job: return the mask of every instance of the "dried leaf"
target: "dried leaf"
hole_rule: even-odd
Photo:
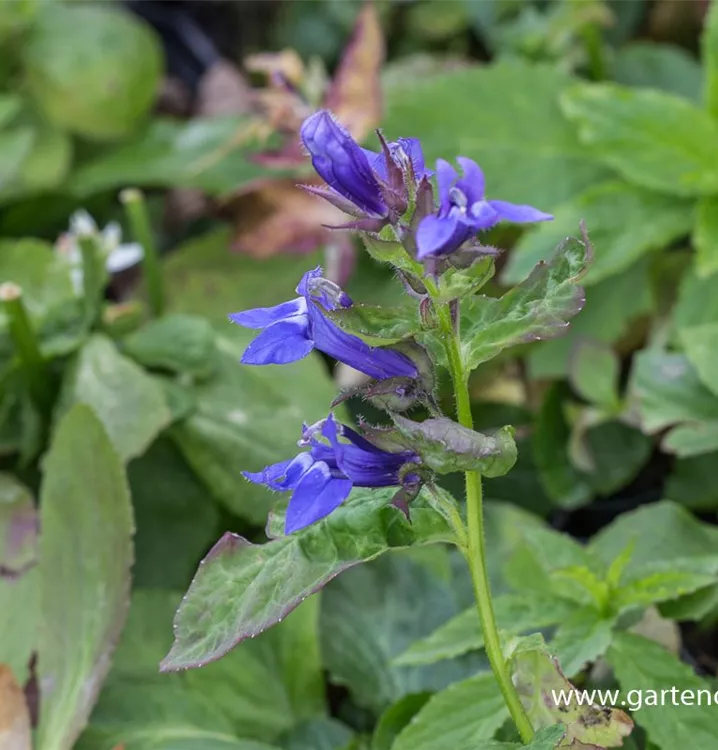
[[[324,106],[332,111],[355,139],[362,141],[380,121],[382,106],[381,86],[379,77],[385,53],[384,39],[377,11],[373,3],[368,1],[358,16],[351,39],[345,49],[336,73],[324,99]]]
[[[0,750],[32,750],[31,737],[30,715],[23,690],[18,684],[10,668],[3,664],[0,668]]]

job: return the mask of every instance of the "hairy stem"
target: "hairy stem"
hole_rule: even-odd
[[[481,474],[475,471],[465,473],[467,514],[467,544],[464,552],[470,570],[479,617],[485,644],[485,650],[505,702],[524,743],[528,743],[533,737],[533,729],[509,674],[503,654],[493,608],[486,561]],[[441,305],[437,311],[443,334],[443,338],[455,394],[457,418],[461,425],[473,430],[473,423],[468,386],[468,374],[464,370],[459,337],[453,325],[448,305]]]

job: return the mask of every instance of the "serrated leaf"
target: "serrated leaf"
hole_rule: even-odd
[[[431,76],[412,76],[403,80],[387,100],[387,113],[382,123],[388,137],[409,134],[420,139],[428,164],[439,158],[460,154],[477,161],[485,172],[489,193],[507,200],[534,205],[548,211],[607,176],[608,172],[598,164],[595,155],[581,145],[572,126],[563,117],[558,105],[559,93],[575,80],[554,67],[512,61],[449,71]],[[453,123],[450,129],[446,128],[447,117]],[[503,94],[507,91],[513,92],[509,98]]]
[[[474,750],[482,747],[482,740],[489,740],[509,716],[493,674],[486,672],[452,685],[431,697],[425,705],[414,717],[410,723],[398,736],[392,746],[392,750]]]
[[[584,339],[578,341],[573,351],[570,374],[570,382],[575,391],[587,401],[608,410],[616,409],[619,404],[618,382],[620,373],[620,362],[614,351],[609,347],[594,341]]]
[[[217,364],[217,355],[214,330],[207,320],[198,316],[183,314],[173,314],[154,320],[122,339],[122,347],[126,354],[146,367],[180,373],[185,373],[200,379],[208,378],[215,372]]]
[[[581,671],[586,664],[594,662],[605,653],[611,644],[616,616],[603,616],[599,611],[592,607],[584,607],[575,611],[560,624],[555,633],[551,643],[551,648],[556,654],[564,674],[570,677]]]
[[[322,655],[332,683],[346,686],[356,704],[377,715],[402,696],[422,691],[437,691],[475,672],[478,664],[474,658],[417,667],[398,666],[392,660],[412,642],[426,635],[458,611],[455,596],[449,585],[436,577],[427,567],[396,553],[353,569],[328,585],[322,593]]]
[[[689,235],[694,222],[692,201],[659,194],[622,181],[610,181],[591,187],[583,193],[571,197],[568,202],[554,209],[554,221],[543,223],[519,239],[502,274],[502,282],[509,284],[520,282],[538,261],[550,258],[554,248],[563,238],[576,232],[581,221],[585,221],[594,250],[594,259],[584,281],[587,287],[625,271],[641,257],[651,252],[665,248],[678,238]]]
[[[415,422],[399,415],[393,415],[393,419],[399,430],[406,440],[407,447],[417,451],[425,464],[438,473],[449,473],[459,471],[478,471],[487,477],[497,477],[506,474],[516,462],[517,454],[513,428],[509,426],[502,428],[492,435],[486,435],[474,431],[444,417],[430,418],[420,422]]]
[[[407,650],[398,656],[393,662],[398,665],[417,665],[434,663],[440,660],[454,658],[470,651],[483,648],[484,640],[476,608],[472,606],[448,621],[425,638],[417,641]],[[494,611],[498,629],[508,633],[517,634],[532,630],[537,630],[560,622],[576,609],[574,604],[565,600],[545,594],[526,591],[520,594],[502,594],[494,598]]]
[[[558,248],[549,262],[537,265],[526,280],[499,298],[479,297],[471,299],[462,315],[462,322],[467,328],[462,337],[462,354],[468,369],[473,369],[483,362],[492,358],[505,348],[519,344],[557,336],[564,332],[569,320],[582,309],[584,301],[583,289],[577,284],[587,269],[591,256],[590,246],[575,238],[567,238]]]
[[[713,573],[708,572],[710,567],[708,559],[705,564],[698,565],[703,571],[680,570],[679,560],[664,565],[658,564],[651,565],[643,576],[636,575],[633,580],[629,580],[612,592],[611,605],[619,612],[633,606],[646,606],[675,599],[698,590],[715,584],[718,570],[718,557],[715,557],[715,569]]]
[[[304,599],[321,588],[330,580],[352,566],[374,558],[392,548],[441,539],[450,540],[451,535],[443,519],[427,508],[418,510],[424,517],[424,536],[420,536],[399,509],[388,505],[396,489],[376,490],[354,489],[351,498],[325,519],[296,533],[273,540],[263,545],[255,545],[229,532],[214,546],[201,565],[178,612],[175,624],[175,643],[162,664],[164,671],[170,671],[200,665],[219,658],[244,639],[258,634],[281,619]],[[413,501],[412,514],[418,513]],[[437,536],[428,536],[432,530]]]
[[[617,709],[587,705],[578,706],[574,701],[569,705],[560,701],[558,694],[562,691],[566,694],[574,691],[572,684],[566,679],[556,659],[548,651],[540,635],[523,641],[519,639],[507,645],[509,666],[513,681],[534,728],[550,727],[560,722],[568,728],[562,746],[570,747],[572,741],[595,744],[604,747],[621,746],[623,739],[633,730],[633,722],[625,713]]]
[[[134,362],[121,354],[110,339],[101,334],[94,334],[78,353],[65,373],[60,399],[57,405],[55,418],[59,420],[76,403],[86,404],[92,408],[101,421],[121,458],[126,461],[142,454],[157,436],[171,422],[171,415],[160,386]]]
[[[123,467],[101,423],[88,406],[77,404],[60,422],[55,432],[49,454],[45,457],[40,503],[40,523],[42,530],[39,547],[40,624],[38,652],[38,679],[43,707],[38,730],[38,747],[42,750],[69,750],[87,721],[110,665],[110,658],[124,623],[129,597],[133,523],[131,502]]]
[[[331,319],[347,332],[383,341],[384,343],[395,342],[419,333],[422,329],[416,305],[409,305],[397,308],[391,308],[355,303],[351,307],[338,309],[333,311],[324,311],[325,315]]]
[[[691,667],[681,662],[661,646],[640,636],[627,633],[617,633],[607,656],[609,662],[623,688],[641,692],[642,703],[641,710],[635,713],[637,723],[647,731],[650,741],[661,750],[671,750],[682,747],[689,747],[693,750],[712,750],[718,730],[718,714],[708,702],[696,706],[695,696],[701,690],[713,692],[712,684],[696,675]],[[687,703],[676,705],[670,700],[662,701],[661,696],[668,687],[669,694],[675,687],[680,692],[690,689],[694,696],[694,706]]]
[[[686,356],[678,353],[672,353],[655,350],[646,350],[639,352],[634,361],[629,387],[629,393],[636,402],[643,429],[650,434],[680,422],[718,420],[718,397],[707,389],[700,381],[696,371]]]
[[[563,112],[577,125],[581,141],[593,148],[600,159],[630,181],[647,188],[673,195],[684,196],[710,195],[718,192],[718,152],[712,147],[718,138],[718,124],[706,113],[684,100],[670,94],[650,89],[633,89],[607,83],[578,85],[567,90],[561,97]]]

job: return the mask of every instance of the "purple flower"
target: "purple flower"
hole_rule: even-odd
[[[353,487],[380,487],[400,485],[399,473],[404,464],[419,463],[419,457],[411,451],[392,453],[379,449],[348,427],[337,423],[331,413],[328,418],[310,426],[305,425],[299,446],[309,446],[309,451],[299,454],[293,459],[270,465],[260,472],[243,472],[244,476],[253,483],[261,484],[278,491],[293,491],[286,514],[285,533],[290,534],[311,524],[328,515],[347,498]]]
[[[479,231],[490,228],[502,220],[518,223],[536,222],[550,220],[552,216],[527,205],[519,205],[497,200],[486,200],[484,174],[474,160],[459,156],[457,160],[464,173],[460,179],[457,172],[446,160],[437,160],[437,179],[440,203],[438,212],[423,219],[419,225],[416,238],[418,259],[446,255],[456,250]]]
[[[303,358],[316,349],[376,379],[382,380],[395,377],[418,378],[418,371],[414,363],[406,356],[395,350],[370,346],[357,337],[346,333],[323,315],[322,308],[329,310],[351,306],[352,300],[336,285],[321,276],[323,270],[319,267],[304,274],[296,290],[300,297],[270,308],[259,308],[229,315],[230,320],[245,327],[265,329],[248,345],[241,359],[242,363],[257,365],[290,363]]]
[[[402,196],[395,194],[398,187],[396,181],[411,163],[416,181],[432,173],[426,171],[420,144],[417,139],[407,138],[386,144],[389,156],[383,152],[377,153],[361,148],[327,110],[320,110],[305,120],[300,131],[301,138],[310,155],[314,167],[332,191],[324,194],[320,189],[310,189],[331,201],[347,212],[352,213],[352,204],[370,217],[384,219],[402,202]],[[399,175],[396,179],[389,173],[390,169]],[[348,206],[341,199],[348,201]]]

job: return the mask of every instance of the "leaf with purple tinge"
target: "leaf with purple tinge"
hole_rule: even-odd
[[[357,488],[346,502],[326,518],[293,534],[275,539],[263,545],[254,545],[236,534],[226,533],[203,560],[175,618],[175,643],[161,665],[161,670],[166,672],[201,666],[222,656],[243,640],[257,635],[281,620],[304,600],[346,569],[379,556],[390,549],[453,539],[445,520],[436,512],[418,500],[412,506],[410,522],[401,510],[389,504],[396,490],[392,488],[377,490]]]
[[[565,332],[570,319],[582,309],[585,299],[583,288],[577,284],[585,274],[592,258],[592,249],[584,228],[582,240],[569,237],[560,245],[549,263],[540,262],[523,282],[499,298],[479,296],[472,299],[462,317],[462,326],[467,331],[462,337],[462,353],[467,369],[473,370],[480,364],[494,357],[505,348],[523,343],[556,337]]]

